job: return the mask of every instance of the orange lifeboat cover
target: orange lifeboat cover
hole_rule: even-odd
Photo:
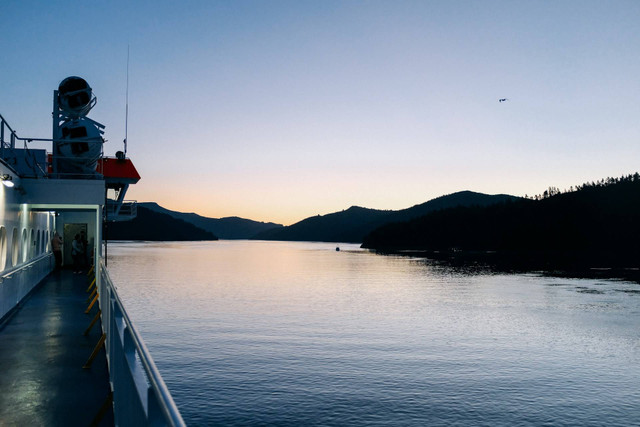
[[[120,159],[113,157],[105,157],[98,160],[97,171],[102,174],[107,181],[118,182],[136,183],[141,178],[135,167],[130,159]]]

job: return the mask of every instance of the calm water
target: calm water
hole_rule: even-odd
[[[336,426],[539,425],[640,425],[640,285],[623,281],[579,280],[455,270],[433,265],[425,260],[376,255],[346,244],[336,253],[334,244],[312,243],[223,241],[199,243],[111,243],[109,247],[109,271],[188,425],[332,425]]]

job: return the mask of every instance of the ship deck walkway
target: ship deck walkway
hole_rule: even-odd
[[[84,426],[91,425],[107,400],[110,391],[108,371],[104,347],[100,351],[89,369],[82,369],[102,335],[99,321],[94,325],[87,336],[83,334],[98,310],[95,306],[88,315],[84,313],[88,305],[86,289],[89,283],[86,275],[64,270],[48,275],[36,288],[0,325],[0,426],[47,425]],[[106,426],[113,425],[113,413],[110,404],[107,411],[97,425]]]

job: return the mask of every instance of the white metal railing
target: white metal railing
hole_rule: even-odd
[[[46,261],[48,265],[46,266],[51,267],[50,262],[53,256],[52,252],[45,252],[36,256],[24,263],[18,264],[14,267],[4,270],[0,276],[0,280],[4,280],[10,277],[15,274],[43,263],[43,261]]]
[[[102,313],[102,328],[107,337],[105,343],[113,395],[115,425],[155,425],[184,426],[185,424],[171,396],[142,339],[137,332],[125,309],[109,276],[103,260],[99,266],[99,278],[98,283],[100,308]]]
[[[5,149],[13,149],[15,146],[15,141],[17,137],[15,131],[11,128],[2,115],[0,115],[0,156],[2,156]],[[9,131],[9,139],[5,141],[5,131]]]
[[[98,179],[102,178],[93,171],[87,172],[62,172],[58,171],[56,165],[60,162],[70,161],[75,163],[82,162],[89,164],[96,163],[98,159],[103,157],[103,140],[87,139],[75,138],[71,140],[46,138],[25,138],[17,136],[16,131],[12,129],[2,115],[0,115],[0,158],[5,158],[15,156],[16,144],[20,142],[23,143],[23,149],[26,153],[24,159],[29,170],[18,171],[21,176],[32,177],[38,177],[84,179]],[[56,152],[49,153],[49,157],[38,159],[34,152],[39,151],[43,151],[46,153],[47,148],[34,150],[30,144],[35,143],[60,143],[58,142],[71,143],[85,143],[90,146],[100,144],[99,154],[94,156],[85,158],[69,156],[63,156]],[[87,118],[87,120],[97,123]]]
[[[106,217],[108,221],[127,221],[136,218],[137,214],[137,201],[124,201],[120,203],[117,201],[108,199],[105,207],[106,211]]]
[[[54,266],[53,253],[47,252],[27,262],[6,270],[0,276],[0,320],[17,306],[22,299],[45,277],[51,272]]]

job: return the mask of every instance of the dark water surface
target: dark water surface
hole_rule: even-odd
[[[186,422],[191,425],[320,425],[343,426],[532,425],[619,426],[640,425],[640,284],[609,280],[552,278],[535,275],[514,275],[445,268],[421,259],[376,255],[344,243],[335,252],[335,244],[286,242],[222,241],[189,243],[110,243],[108,268],[130,315],[137,325]]]

